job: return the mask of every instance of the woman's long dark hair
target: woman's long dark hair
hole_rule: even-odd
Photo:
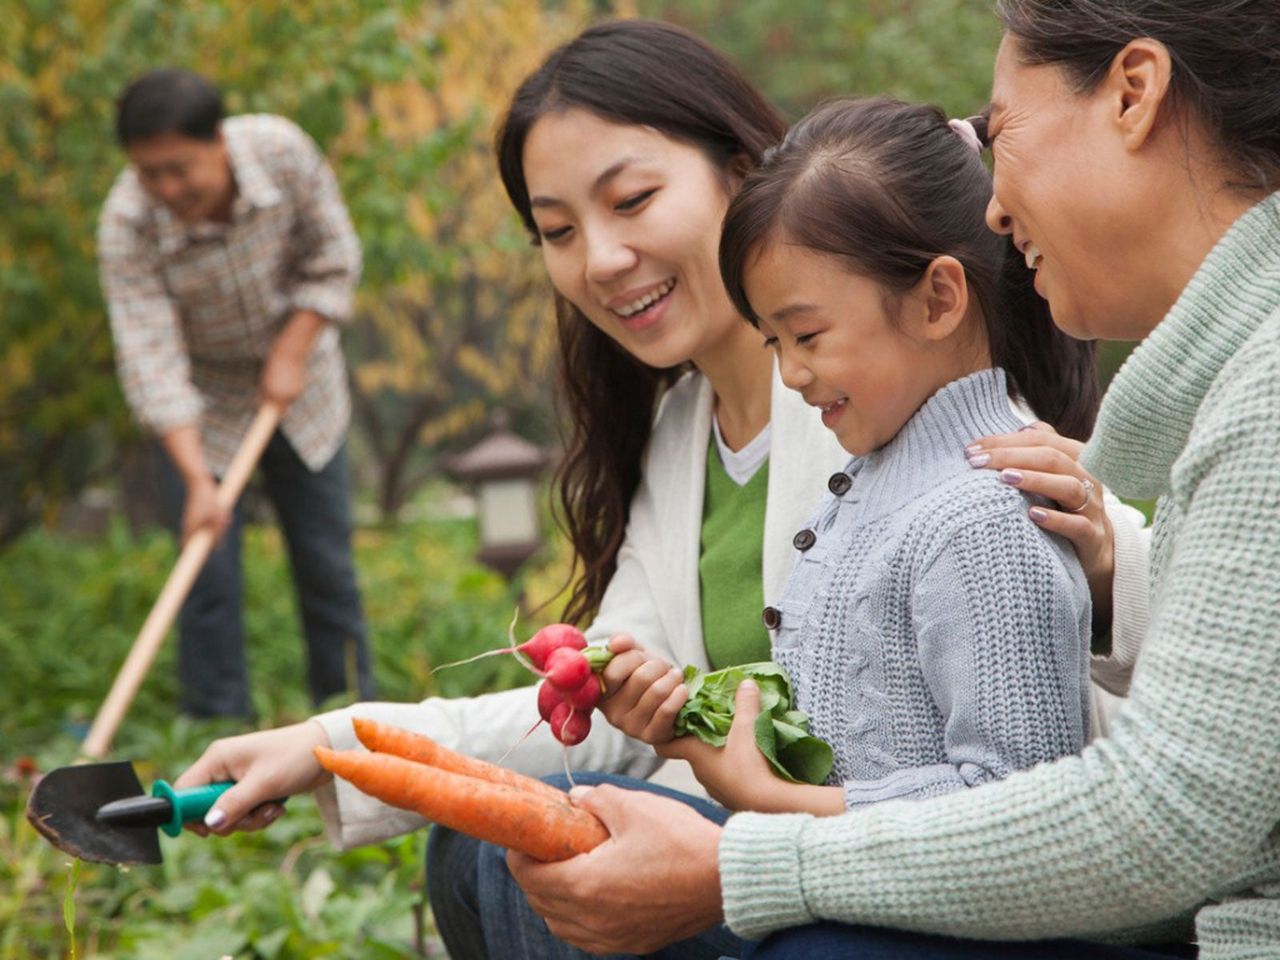
[[[579,108],[615,123],[650,127],[670,137],[700,148],[717,170],[727,171],[732,164],[756,165],[766,148],[780,141],[786,129],[781,117],[727,59],[690,32],[660,22],[629,20],[597,24],[557,50],[519,86],[495,140],[503,185],[536,244],[539,240],[523,169],[523,148],[531,127],[546,114]],[[560,355],[559,402],[569,426],[564,455],[556,474],[558,513],[574,547],[576,577],[563,617],[568,622],[581,622],[594,614],[613,575],[659,396],[684,368],[660,370],[641,363],[595,327],[569,301],[556,296]]]
[[[744,271],[763,245],[776,236],[845,261],[852,270],[881,283],[893,297],[913,289],[937,256],[953,256],[963,265],[969,290],[981,307],[992,363],[1006,370],[1011,386],[1039,416],[1067,436],[1085,440],[1091,431],[1099,400],[1093,344],[1072,339],[1054,325],[1046,302],[1034,292],[1033,275],[1009,240],[990,231],[984,214],[992,192],[991,177],[974,148],[952,129],[939,109],[882,98],[836,100],[822,105],[800,121],[747,179],[727,212],[720,248],[721,271],[732,301],[743,315],[758,323],[744,289]]]

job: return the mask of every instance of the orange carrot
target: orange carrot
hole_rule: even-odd
[[[426,736],[364,718],[353,718],[353,724],[357,738],[365,747],[374,752],[394,755],[409,760],[434,766],[443,770],[500,784],[542,795],[566,803],[565,793],[549,784],[498,765],[464,755],[445,747]]]
[[[365,793],[400,808],[415,811],[428,820],[467,835],[508,848],[518,850],[543,861],[563,860],[589,851],[609,837],[602,823],[592,813],[572,805],[564,794],[557,800],[508,786],[458,774],[387,754],[332,750],[316,746],[315,755],[324,768],[348,781]]]

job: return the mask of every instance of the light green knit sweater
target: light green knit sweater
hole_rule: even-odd
[[[740,814],[730,819],[720,846],[720,866],[725,913],[734,931],[751,938],[820,918],[992,939],[1086,938],[1157,939],[1193,912],[1203,960],[1280,958],[1280,194],[1274,194],[1237,221],[1209,255],[1168,316],[1132,355],[1109,389],[1085,463],[1121,496],[1161,497],[1154,529],[1151,624],[1127,706],[1109,736],[1074,757],[1018,773],[998,783],[928,801],[888,803],[840,817]]]

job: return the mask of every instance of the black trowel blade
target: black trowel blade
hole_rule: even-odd
[[[97,812],[105,803],[146,794],[130,763],[124,761],[58,768],[45,775],[35,786],[28,801],[27,818],[39,832],[58,848],[82,860],[122,865],[162,863],[162,859],[157,829],[153,826],[121,826],[107,824],[97,819]]]

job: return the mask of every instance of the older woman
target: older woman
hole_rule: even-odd
[[[1280,192],[1280,10],[1272,0],[1001,0],[1006,34],[996,63],[989,131],[997,178],[988,220],[1023,252],[1060,326],[1078,336],[1144,340],[1112,384],[1083,462],[1121,495],[1159,498],[1152,561],[1152,619],[1127,706],[1105,738],[1083,753],[973,791],[835,817],[741,814],[719,827],[672,803],[602,787],[578,798],[604,819],[614,838],[593,854],[546,866],[512,854],[512,872],[555,933],[588,949],[642,952],[721,919],[747,938],[800,926],[765,943],[757,957],[1141,957],[1183,953],[1193,928],[1202,958],[1280,957],[1280,514]],[[754,693],[740,695],[740,736],[752,722]],[[993,459],[1008,455],[1006,439],[981,441]],[[1141,943],[1145,948],[1104,947],[1098,941]]]

